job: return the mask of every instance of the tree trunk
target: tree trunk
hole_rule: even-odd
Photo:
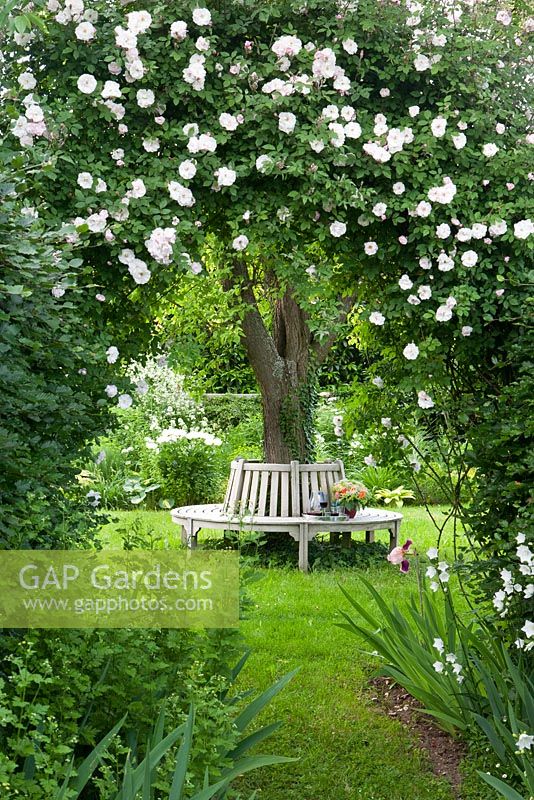
[[[323,344],[315,343],[308,325],[306,314],[299,306],[289,288],[274,302],[272,335],[268,330],[258,308],[252,283],[245,262],[235,259],[232,264],[232,277],[227,283],[225,288],[240,286],[241,299],[245,308],[242,323],[242,340],[261,392],[263,411],[264,439],[264,459],[271,463],[288,463],[294,459],[304,463],[312,461],[314,456],[313,427],[313,418],[315,406],[315,365],[325,358],[336,337],[335,333]],[[341,317],[346,317],[347,309]]]

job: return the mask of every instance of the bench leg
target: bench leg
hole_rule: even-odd
[[[390,553],[398,544],[398,529],[399,527],[397,523],[391,528],[389,529],[390,535]]]
[[[197,546],[198,535],[198,531],[194,531],[193,524],[193,520],[188,520],[185,527],[182,527],[182,543],[186,546],[191,549],[195,549]]]
[[[369,543],[373,543],[375,540],[375,534],[374,530],[368,530],[366,531],[365,532],[365,542],[369,544]]]
[[[308,526],[304,524],[300,526],[299,537],[299,569],[303,572],[308,572]]]
[[[352,545],[352,534],[350,530],[348,531],[343,531],[341,534],[341,545],[343,549],[350,549]]]

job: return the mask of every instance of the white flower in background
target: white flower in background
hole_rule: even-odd
[[[432,296],[432,291],[430,286],[426,285],[421,285],[418,289],[418,296],[419,296],[421,300],[427,300],[431,298]]]
[[[381,312],[375,311],[370,314],[369,318],[369,322],[375,325],[380,326],[384,325],[385,321],[384,315]]]
[[[501,123],[497,123],[495,128],[496,132],[500,135],[504,134],[506,130],[506,126],[505,125]]]
[[[483,146],[482,151],[485,156],[490,158],[496,155],[499,149],[495,143],[488,143]]]
[[[235,183],[237,177],[237,173],[232,169],[225,167],[221,167],[216,170],[214,174],[217,179],[218,187],[229,187]]]
[[[277,39],[272,46],[271,49],[279,59],[284,57],[288,57],[290,58],[298,54],[302,48],[302,42],[298,37],[291,35],[284,35]]]
[[[243,251],[249,245],[249,240],[247,236],[242,234],[233,239],[232,246],[236,251]]]
[[[412,342],[405,346],[403,350],[403,356],[408,360],[416,360],[420,352],[418,346]]]
[[[230,131],[235,131],[239,124],[236,116],[225,112],[222,112],[219,117],[219,123],[225,130]]]
[[[444,664],[439,661],[435,661],[433,665],[435,671],[439,674],[443,673],[444,671]]]
[[[413,283],[407,274],[403,274],[399,280],[398,283],[399,287],[403,290],[406,291],[410,290],[413,286]]]
[[[135,282],[140,285],[148,283],[151,277],[151,273],[147,265],[142,259],[134,258],[128,265],[128,269]]]
[[[95,508],[99,506],[101,498],[101,493],[95,490],[91,490],[85,495],[91,505]]]
[[[524,219],[514,224],[514,236],[519,239],[525,239],[529,237],[534,231],[534,222],[530,219]]]
[[[350,55],[355,55],[358,51],[358,45],[354,39],[348,38],[342,41],[342,45],[343,49]]]
[[[387,417],[382,417],[381,419],[381,423],[385,428],[390,429],[392,426],[392,422],[391,418]]]
[[[375,376],[371,381],[373,385],[380,389],[384,388],[384,383],[383,379],[379,376]]]
[[[289,112],[282,112],[279,114],[278,125],[279,130],[285,133],[292,133],[295,127],[297,119],[293,113]]]
[[[400,182],[397,182],[393,184],[392,189],[394,194],[398,196],[402,195],[405,192],[406,188],[404,183]]]
[[[378,246],[376,242],[372,241],[369,241],[364,244],[364,252],[368,255],[372,255],[376,254],[378,250]]]
[[[107,363],[111,364],[115,363],[118,359],[119,355],[119,349],[115,346],[110,346],[106,351]]]
[[[438,558],[438,549],[436,548],[429,548],[426,553],[427,557],[431,560],[434,560]]]
[[[143,180],[141,178],[132,180],[131,185],[132,188],[129,191],[127,196],[134,198],[141,198],[146,195],[146,188]]]
[[[383,113],[377,113],[374,118],[374,126],[373,131],[376,136],[381,136],[385,134],[388,130],[387,118]]]
[[[363,151],[367,154],[371,156],[374,160],[380,163],[385,163],[391,159],[391,153],[384,147],[374,142],[366,142],[363,146]]]
[[[35,78],[31,72],[27,71],[22,73],[18,77],[18,82],[21,87],[26,90],[30,90],[30,91],[36,87],[37,82]]]
[[[145,245],[150,254],[158,263],[167,264],[171,263],[173,252],[173,246],[176,240],[176,233],[173,227],[163,228],[158,227],[152,231],[149,239],[145,240]]]
[[[418,405],[423,409],[429,409],[434,407],[434,403],[431,397],[424,391],[418,391]]]
[[[467,142],[467,138],[463,132],[460,132],[452,137],[453,142],[454,146],[458,151],[464,148]]]
[[[472,267],[476,264],[478,260],[478,256],[476,252],[472,250],[468,250],[462,254],[461,259],[462,264],[466,267]]]
[[[386,204],[382,202],[378,202],[373,206],[372,211],[373,214],[378,217],[381,217],[385,215],[387,210],[387,206]]]
[[[88,21],[82,21],[75,29],[75,35],[78,40],[86,42],[91,41],[95,37],[96,33],[96,29],[92,23]]]
[[[439,138],[443,137],[445,133],[447,125],[447,120],[441,116],[437,116],[431,123],[431,130],[434,137]]]
[[[209,26],[212,20],[210,11],[205,8],[195,8],[192,14],[192,18],[194,23],[199,26]]]
[[[482,223],[476,223],[472,225],[471,231],[473,238],[478,239],[482,239],[486,236],[488,229],[486,225]]]
[[[466,337],[470,336],[473,330],[474,329],[470,326],[463,326],[461,330],[461,335],[465,337]]]
[[[457,231],[456,238],[461,242],[467,242],[471,240],[472,236],[472,230],[466,227],[462,227]]]
[[[435,567],[431,566],[430,566],[426,568],[425,576],[431,579],[433,578],[437,575],[437,571]]]
[[[452,317],[453,313],[451,308],[447,305],[440,305],[436,311],[435,317],[438,322],[444,322],[449,321]]]
[[[155,96],[153,91],[149,89],[139,89],[136,94],[137,105],[141,108],[147,108],[153,105],[155,101]]]
[[[419,115],[420,111],[420,107],[417,105],[413,105],[408,108],[408,113],[410,117],[414,118]]]
[[[343,132],[345,137],[351,139],[357,139],[361,137],[362,133],[362,129],[359,123],[355,121],[351,121],[344,125]]]
[[[96,183],[94,189],[96,193],[102,193],[107,191],[107,185],[105,181],[104,180],[99,178]]]
[[[127,29],[137,35],[146,32],[152,23],[152,18],[149,12],[145,10],[141,10],[127,13]]]
[[[419,217],[424,218],[428,217],[432,211],[432,205],[428,202],[423,200],[419,202],[415,209],[415,215]]]
[[[375,459],[372,454],[367,455],[369,456],[364,457],[363,461],[367,466],[372,467],[376,467],[377,463]]]
[[[109,215],[105,209],[91,215],[86,219],[86,223],[90,231],[96,233],[100,233],[104,231],[107,223],[107,219]]]
[[[267,155],[261,155],[257,157],[255,164],[257,170],[262,173],[266,172],[268,168],[272,166],[273,162],[272,158]]]
[[[143,149],[147,152],[157,152],[160,148],[160,142],[159,138],[145,138],[142,142]]]
[[[334,77],[336,68],[336,57],[334,52],[329,48],[320,49],[315,51],[312,67],[312,71],[313,77],[320,80]]]
[[[170,34],[173,39],[179,42],[183,41],[187,36],[188,29],[186,21],[176,21],[171,24],[170,30]]]
[[[518,752],[523,752],[526,750],[530,750],[534,743],[534,735],[530,735],[525,733],[521,733],[518,737],[516,743]]]
[[[353,121],[356,115],[356,110],[351,106],[347,105],[342,107],[340,114],[342,118],[345,122],[349,122]]]
[[[97,82],[93,75],[86,73],[80,75],[77,82],[77,87],[79,91],[85,94],[90,94],[94,92],[97,86]]]
[[[93,177],[88,171],[79,173],[77,178],[77,182],[80,187],[84,189],[88,189],[92,188],[93,184]]]
[[[445,177],[441,186],[433,187],[429,190],[428,195],[429,200],[443,204],[447,204],[451,203],[455,196],[457,191],[456,185],[452,182],[450,178]]]
[[[330,139],[330,143],[335,147],[342,147],[345,141],[345,126],[340,123],[335,122],[331,122],[328,126],[329,129],[333,134]]]
[[[190,159],[185,160],[179,165],[178,170],[180,177],[185,180],[190,180],[196,175],[197,169],[195,162]]]
[[[195,47],[202,53],[206,53],[210,48],[210,40],[203,36],[199,36],[195,43]]]
[[[500,9],[496,15],[496,21],[500,23],[505,26],[509,26],[512,21],[512,16],[508,9]]]
[[[443,654],[445,649],[443,640],[440,638],[435,638],[433,643],[433,647],[437,650],[439,654]]]
[[[115,40],[116,46],[126,50],[135,50],[137,47],[137,37],[134,32],[125,29],[119,26],[114,28],[115,36]]]
[[[58,299],[62,297],[65,293],[65,289],[60,286],[56,286],[51,289],[51,293],[54,298]]]
[[[416,71],[421,72],[425,71],[431,68],[431,64],[430,59],[426,56],[422,54],[418,54],[414,61],[414,67]]]
[[[411,294],[407,297],[407,302],[412,305],[419,305],[421,301],[420,299],[417,295]]]
[[[444,272],[448,272],[454,268],[454,262],[453,258],[443,251],[441,251],[438,257],[438,270]]]
[[[128,393],[119,395],[117,403],[119,408],[123,409],[127,409],[131,407],[133,403],[133,399]]]
[[[495,237],[500,236],[506,233],[507,229],[507,223],[503,220],[498,220],[491,224],[489,228],[489,232],[490,236]]]
[[[335,121],[339,116],[339,110],[337,106],[333,104],[331,104],[322,109],[321,118],[327,121]]]
[[[436,227],[436,236],[441,239],[447,239],[451,234],[451,228],[447,223],[443,223]]]
[[[170,197],[183,207],[192,207],[195,203],[195,199],[190,189],[175,181],[170,181],[167,187]]]
[[[346,232],[347,226],[344,222],[336,221],[331,224],[329,228],[331,235],[337,238],[343,236]]]

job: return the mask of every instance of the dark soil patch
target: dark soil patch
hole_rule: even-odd
[[[370,681],[371,686],[375,693],[372,698],[380,704],[389,716],[397,719],[412,732],[421,748],[428,753],[432,770],[437,776],[446,778],[451,784],[456,797],[460,797],[459,790],[462,779],[460,764],[466,755],[467,749],[464,743],[454,738],[449,734],[438,728],[431,718],[419,711],[422,707],[420,703],[390,678],[384,677],[378,677]]]

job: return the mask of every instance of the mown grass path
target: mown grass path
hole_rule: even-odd
[[[303,574],[294,569],[258,569],[260,579],[248,586],[252,603],[242,627],[251,655],[240,680],[240,687],[262,691],[286,673],[298,667],[300,671],[290,684],[271,704],[260,720],[264,723],[282,719],[284,724],[274,737],[263,744],[262,751],[297,757],[297,763],[267,769],[251,775],[241,783],[244,798],[257,787],[260,800],[455,800],[455,795],[448,781],[432,774],[431,755],[422,751],[412,733],[385,713],[374,700],[369,681],[379,664],[373,656],[359,651],[356,638],[336,626],[340,609],[349,607],[339,588],[339,583],[361,600],[367,596],[360,580],[362,570],[349,569]],[[397,568],[385,563],[363,573],[386,598],[405,604],[416,589],[415,574],[401,575]],[[436,543],[436,533],[423,508],[406,508],[401,537],[410,538],[421,553]],[[171,546],[178,545],[177,529],[162,512],[138,512],[143,524]],[[461,793],[461,800],[488,800],[492,796],[470,775]],[[115,525],[105,528],[104,540],[108,546],[116,542]],[[444,539],[444,556],[452,543],[449,529]],[[121,525],[130,514],[118,513]],[[376,539],[387,541],[385,532]]]

